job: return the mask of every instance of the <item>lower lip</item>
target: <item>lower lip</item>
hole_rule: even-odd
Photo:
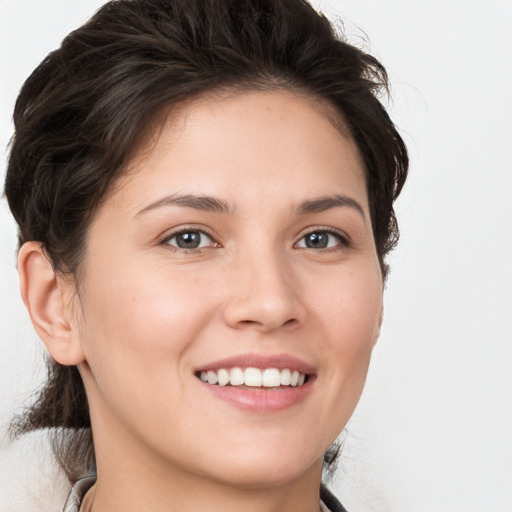
[[[309,376],[307,381],[304,385],[295,387],[269,388],[256,388],[252,389],[240,388],[233,386],[223,386],[213,385],[199,381],[200,384],[204,386],[207,391],[211,393],[217,398],[243,410],[262,413],[275,412],[287,409],[296,405],[303,401],[311,391],[315,379],[314,376]]]

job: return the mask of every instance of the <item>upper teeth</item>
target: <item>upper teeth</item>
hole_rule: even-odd
[[[233,387],[243,385],[251,387],[268,387],[291,386],[300,386],[304,384],[306,376],[307,375],[296,370],[269,368],[262,370],[257,368],[251,367],[243,369],[236,367],[235,368],[204,371],[200,373],[201,380],[210,384],[217,384],[221,386],[225,386],[230,383]]]

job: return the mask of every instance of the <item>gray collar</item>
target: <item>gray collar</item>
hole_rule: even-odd
[[[71,490],[63,510],[63,512],[79,512],[80,507],[83,499],[88,490],[92,487],[96,480],[96,476],[88,476],[77,481],[73,486]]]

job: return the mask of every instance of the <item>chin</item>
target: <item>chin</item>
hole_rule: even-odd
[[[238,451],[236,456],[232,450],[230,457],[225,457],[215,465],[215,471],[212,477],[216,480],[235,488],[244,489],[253,489],[279,487],[298,480],[304,475],[309,475],[313,472],[321,475],[323,460],[323,452],[318,456],[314,457],[303,449],[293,449],[285,448],[276,451],[262,450],[254,446],[246,451]]]
[[[214,476],[217,480],[222,479],[223,482],[231,487],[237,488],[243,490],[269,489],[275,487],[283,487],[290,483],[301,479],[303,475],[309,474],[312,470],[318,466],[318,472],[321,473],[322,461],[317,461],[319,462],[311,467],[298,469],[297,467],[280,467],[250,468],[246,466],[235,471],[231,471],[225,474],[225,478],[221,478],[224,472],[220,471]]]

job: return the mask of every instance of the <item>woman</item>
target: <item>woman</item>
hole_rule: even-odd
[[[405,181],[407,165],[406,147],[375,95],[386,86],[386,72],[374,58],[338,39],[329,23],[302,0],[123,0],[107,3],[90,21],[67,37],[60,48],[48,56],[25,83],[15,107],[15,131],[4,190],[19,228],[19,270],[23,300],[50,355],[48,382],[36,404],[17,425],[18,433],[41,428],[55,428],[55,455],[74,486],[65,511],[147,510],[343,510],[321,483],[323,464],[333,463],[330,447],[350,417],[362,390],[370,358],[382,320],[382,291],[387,269],[384,258],[398,240],[393,204]]]

